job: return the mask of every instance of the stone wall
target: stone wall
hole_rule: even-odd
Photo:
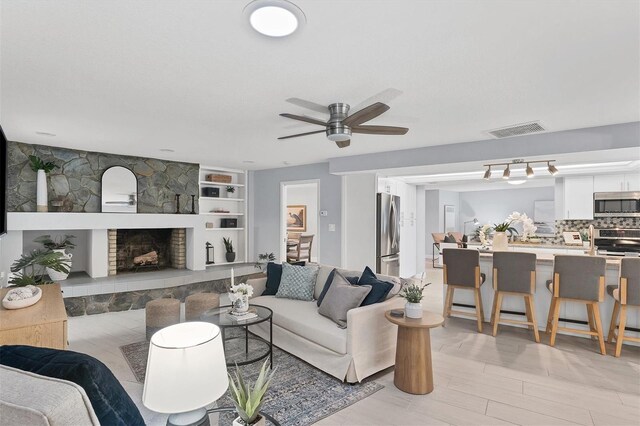
[[[28,155],[35,155],[60,167],[50,172],[48,189],[49,211],[101,212],[101,177],[103,172],[111,166],[123,166],[132,170],[137,177],[138,185],[138,213],[175,213],[175,193],[181,194],[181,212],[188,214],[191,210],[191,194],[196,196],[196,213],[198,208],[198,190],[199,166],[194,164],[84,151],[15,142],[8,142],[8,155],[7,206],[9,212],[36,212],[36,173],[31,170]]]

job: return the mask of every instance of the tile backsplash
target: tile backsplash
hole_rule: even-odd
[[[640,218],[614,217],[610,218],[601,218],[590,220],[558,220],[555,222],[556,226],[556,236],[554,237],[542,238],[545,242],[558,244],[563,243],[562,233],[566,231],[579,231],[583,229],[587,229],[592,223],[595,228],[605,229],[606,228],[627,228],[640,229]]]

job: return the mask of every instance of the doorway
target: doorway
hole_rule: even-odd
[[[300,235],[307,237],[312,236],[310,257],[312,262],[320,262],[320,225],[319,221],[320,191],[320,179],[296,181],[281,182],[280,213],[280,259],[286,262],[288,249],[296,248],[296,238]]]

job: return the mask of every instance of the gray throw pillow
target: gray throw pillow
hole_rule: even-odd
[[[319,308],[318,313],[328,318],[337,323],[340,328],[346,328],[347,324],[347,312],[352,309],[358,307],[369,293],[371,290],[371,285],[353,285],[336,269],[333,279]]]
[[[318,265],[296,266],[283,262],[282,267],[282,274],[279,288],[276,294],[276,298],[284,298],[308,301],[313,300],[314,292],[318,270]]]

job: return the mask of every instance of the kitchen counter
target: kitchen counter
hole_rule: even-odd
[[[516,242],[512,242],[514,243],[509,243],[509,247],[515,247],[538,248],[546,248],[566,250],[587,250],[581,245],[554,244],[552,243],[532,243]],[[478,248],[482,245],[478,242],[469,242],[468,245],[471,248]]]

